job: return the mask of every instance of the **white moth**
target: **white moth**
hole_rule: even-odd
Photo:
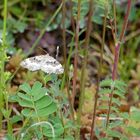
[[[41,70],[45,72],[46,73],[50,74],[54,73],[57,74],[61,74],[65,71],[64,70],[62,66],[57,60],[50,56],[48,55],[50,54],[45,54],[47,55],[41,55],[33,57],[28,58],[24,60],[20,63],[20,67],[21,66],[28,69],[28,70],[33,71]]]

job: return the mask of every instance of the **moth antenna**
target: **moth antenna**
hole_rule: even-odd
[[[59,46],[57,46],[56,53],[56,60],[58,60],[59,50]]]
[[[43,49],[44,48],[38,47],[40,50],[47,54],[48,52]]]

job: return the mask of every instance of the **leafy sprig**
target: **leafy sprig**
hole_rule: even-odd
[[[20,105],[21,106],[25,108],[22,110],[22,114],[27,117],[44,117],[49,115],[50,114],[54,113],[57,109],[56,103],[53,100],[47,93],[47,89],[41,86],[43,85],[39,82],[35,82],[32,88],[28,85],[30,84],[25,83],[19,87],[20,91],[21,92],[18,92],[17,100]]]

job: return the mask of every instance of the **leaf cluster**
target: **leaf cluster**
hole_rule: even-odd
[[[35,82],[32,88],[28,85],[30,84],[25,83],[21,85],[20,85],[19,89],[21,90],[17,93],[17,100],[20,106],[24,107],[23,111],[22,109],[22,114],[27,117],[44,117],[49,115],[50,114],[54,113],[57,109],[57,107],[55,103],[51,97],[47,94],[47,89],[41,86],[43,85],[39,82]]]
[[[100,99],[102,101],[109,101],[110,97],[110,94],[113,94],[112,103],[112,104],[117,106],[118,108],[121,104],[120,99],[124,99],[125,97],[126,89],[125,91],[126,84],[124,82],[117,80],[113,81],[112,79],[107,79],[100,82],[100,91],[99,89]],[[118,110],[115,106],[115,109],[113,105],[112,110],[115,111],[117,114],[118,112]],[[108,109],[108,106],[105,106],[101,108]]]

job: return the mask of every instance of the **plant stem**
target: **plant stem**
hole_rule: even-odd
[[[68,58],[67,59],[69,59],[69,60],[67,60],[67,65],[65,64],[66,65],[66,73],[65,72],[62,79],[61,89],[63,89],[65,84],[65,80],[68,80],[69,79],[69,77],[66,77],[66,75],[68,76],[69,73],[69,64],[70,64],[70,58],[71,58],[71,55],[72,53],[71,54],[73,47],[72,45],[70,46],[70,50],[68,54]],[[70,0],[71,25],[72,24],[72,30],[73,30],[73,32],[75,32],[75,26],[74,26],[74,18],[73,18],[73,13],[72,13],[72,10],[73,10],[73,4],[72,4],[72,0]],[[72,35],[73,36],[72,39],[73,40],[74,34]],[[64,10],[64,13],[65,13],[65,10]],[[62,15],[63,16],[64,14]],[[66,31],[66,29],[65,30]],[[70,90],[68,89],[68,90]],[[73,41],[72,41],[73,42]],[[63,43],[64,44],[64,43]],[[67,73],[67,74],[66,73]],[[67,78],[67,79],[66,79]]]
[[[71,16],[71,21],[73,32],[75,32],[75,27],[74,23],[73,12],[72,13],[73,9],[73,5],[72,0],[70,0],[70,4]]]
[[[102,71],[102,67],[103,55],[103,51],[105,43],[105,39],[106,27],[107,20],[108,10],[108,4],[105,8],[105,14],[103,26],[102,42],[101,48],[100,59],[98,70],[97,81],[97,89],[95,95],[94,109],[93,114],[92,123],[91,128],[90,139],[93,139],[94,134],[94,130],[96,118],[96,114],[97,106],[98,99],[99,85]]]
[[[117,73],[117,69],[119,57],[120,43],[117,43],[115,47],[115,51],[114,62],[112,74],[112,80],[114,81],[116,78]],[[109,121],[111,110],[112,103],[113,93],[114,90],[112,90],[112,92],[110,94],[109,107],[107,114],[106,128],[107,130],[108,127]]]
[[[115,31],[114,35],[114,39],[117,39],[116,38],[117,32],[116,19],[116,5],[115,0],[113,0],[113,9],[114,21],[114,33]],[[115,40],[113,41],[117,42]]]
[[[119,57],[120,43],[117,43],[115,47],[115,51],[114,62],[112,76],[112,77],[113,82],[116,78],[117,73],[117,69]]]
[[[114,42],[116,43],[116,41],[117,37],[116,39],[117,32],[116,19],[116,5],[115,0],[113,0],[113,12],[114,20],[112,21],[113,20],[109,20],[110,26],[111,24],[111,29]]]
[[[69,90],[69,86],[68,71],[68,66],[69,66],[67,62],[67,57],[66,52],[67,54],[66,47],[66,33],[65,22],[66,14],[65,16],[66,10],[65,0],[63,0],[62,15],[62,20],[63,32],[62,36],[63,34],[63,48],[64,62],[64,71],[63,82],[63,86],[66,81],[66,86],[67,92],[69,103],[71,115],[72,120],[74,121],[74,113],[72,104],[71,99],[71,98]]]
[[[3,29],[2,40],[4,45],[3,46],[5,49],[6,39],[6,29],[7,15],[7,0],[4,0],[4,18]]]
[[[73,121],[75,121],[74,112],[73,103],[72,105],[72,100],[69,88],[70,86],[70,82],[69,77],[67,77],[68,79],[66,81],[67,86],[66,84],[68,96],[70,108],[71,113],[71,117]],[[69,53],[67,61],[67,66],[71,65],[70,64],[70,59],[72,55],[73,49],[73,48],[71,45],[70,48]],[[72,38],[72,43],[74,40],[74,35]]]
[[[3,109],[4,105],[5,88],[6,84],[5,86],[4,68],[6,56],[6,29],[7,13],[7,0],[4,0],[4,17],[3,28],[2,39],[1,52],[0,63],[1,61],[0,72],[0,109],[2,109]],[[3,115],[1,110],[0,111],[0,132],[2,129],[2,123]]]
[[[62,20],[63,32],[62,30],[63,34],[62,32],[63,40],[63,48],[64,62],[65,74],[67,75],[66,71],[67,73],[67,67],[66,58],[67,60],[66,56],[67,58],[66,53],[66,35],[65,22],[66,14],[65,16],[66,12],[65,0],[62,0],[63,5],[62,8]]]
[[[119,39],[120,42],[122,42],[124,38],[125,33],[128,23],[129,16],[131,9],[131,0],[128,0],[127,3],[127,8],[126,15],[125,16],[123,25],[121,33]]]
[[[8,101],[8,94],[6,90],[6,84],[7,80],[6,82],[7,78],[5,81],[5,71],[4,73],[5,62],[7,59],[6,48],[7,50],[6,39],[6,33],[7,27],[6,29],[7,19],[7,0],[4,0],[4,18],[3,33],[3,50],[4,48],[3,52],[4,56],[3,57],[3,63],[2,61],[3,65],[3,70],[2,74],[3,72],[2,76],[3,75],[2,77],[3,81],[2,79],[3,85],[3,93],[5,104],[6,111],[9,115],[6,116],[7,122],[8,133],[11,134],[12,134],[12,125],[10,121],[10,113],[7,112],[10,112],[9,108],[8,104],[9,106]]]
[[[74,68],[73,77],[73,81],[72,96],[73,96],[72,99],[72,104],[74,107],[74,101],[76,94],[76,87],[77,73],[77,69],[78,57],[78,53],[79,39],[79,33],[80,19],[81,4],[81,0],[78,0],[78,10],[76,22],[75,38],[75,46],[74,61]]]
[[[112,102],[113,97],[113,93],[114,89],[111,91],[109,103],[109,108],[107,113],[106,126],[106,130],[108,128],[110,115]]]
[[[62,19],[63,33],[63,48],[64,62],[64,66],[65,64],[64,69],[64,73],[61,86],[61,90],[64,88],[65,82],[66,84],[67,93],[68,97],[69,103],[71,115],[72,120],[74,121],[74,112],[72,102],[70,93],[69,88],[69,84],[70,86],[69,81],[68,72],[69,74],[68,68],[70,61],[71,54],[72,50],[72,46],[71,45],[69,53],[68,58],[67,60],[67,57],[66,52],[67,54],[66,47],[66,33],[65,22],[66,14],[65,16],[66,11],[65,0],[63,0],[62,15]]]
[[[123,24],[121,33],[119,39],[119,43],[118,41],[116,45],[115,43],[115,51],[114,62],[113,66],[112,79],[113,81],[116,80],[118,67],[119,56],[120,46],[122,44],[119,44],[123,41],[125,32],[127,27],[128,22],[128,18],[131,10],[131,0],[128,0],[127,5],[127,9],[126,14],[124,20],[124,24]],[[109,103],[109,107],[107,115],[106,128],[108,128],[109,121],[111,109],[113,95],[113,91],[112,93],[111,91]]]
[[[84,100],[85,88],[86,75],[85,73],[87,72],[85,72],[87,64],[88,54],[88,49],[90,37],[92,22],[91,23],[93,11],[93,0],[90,0],[89,5],[90,6],[89,9],[88,20],[87,27],[88,27],[86,31],[85,43],[84,56],[82,68],[81,77],[81,82],[80,89],[81,87],[79,101],[79,106],[77,118],[77,122],[80,127],[81,123],[81,120],[82,108]],[[80,133],[80,128],[78,131],[79,135]]]
[[[66,46],[66,33],[65,22],[66,14],[65,16],[66,9],[65,4],[65,0],[62,0],[63,5],[62,6],[62,29],[63,27],[62,31],[63,45],[63,49],[64,63],[64,74],[62,80],[61,89],[63,89],[66,81],[67,79],[68,71],[67,62],[66,64],[67,59],[66,61],[67,57]]]

